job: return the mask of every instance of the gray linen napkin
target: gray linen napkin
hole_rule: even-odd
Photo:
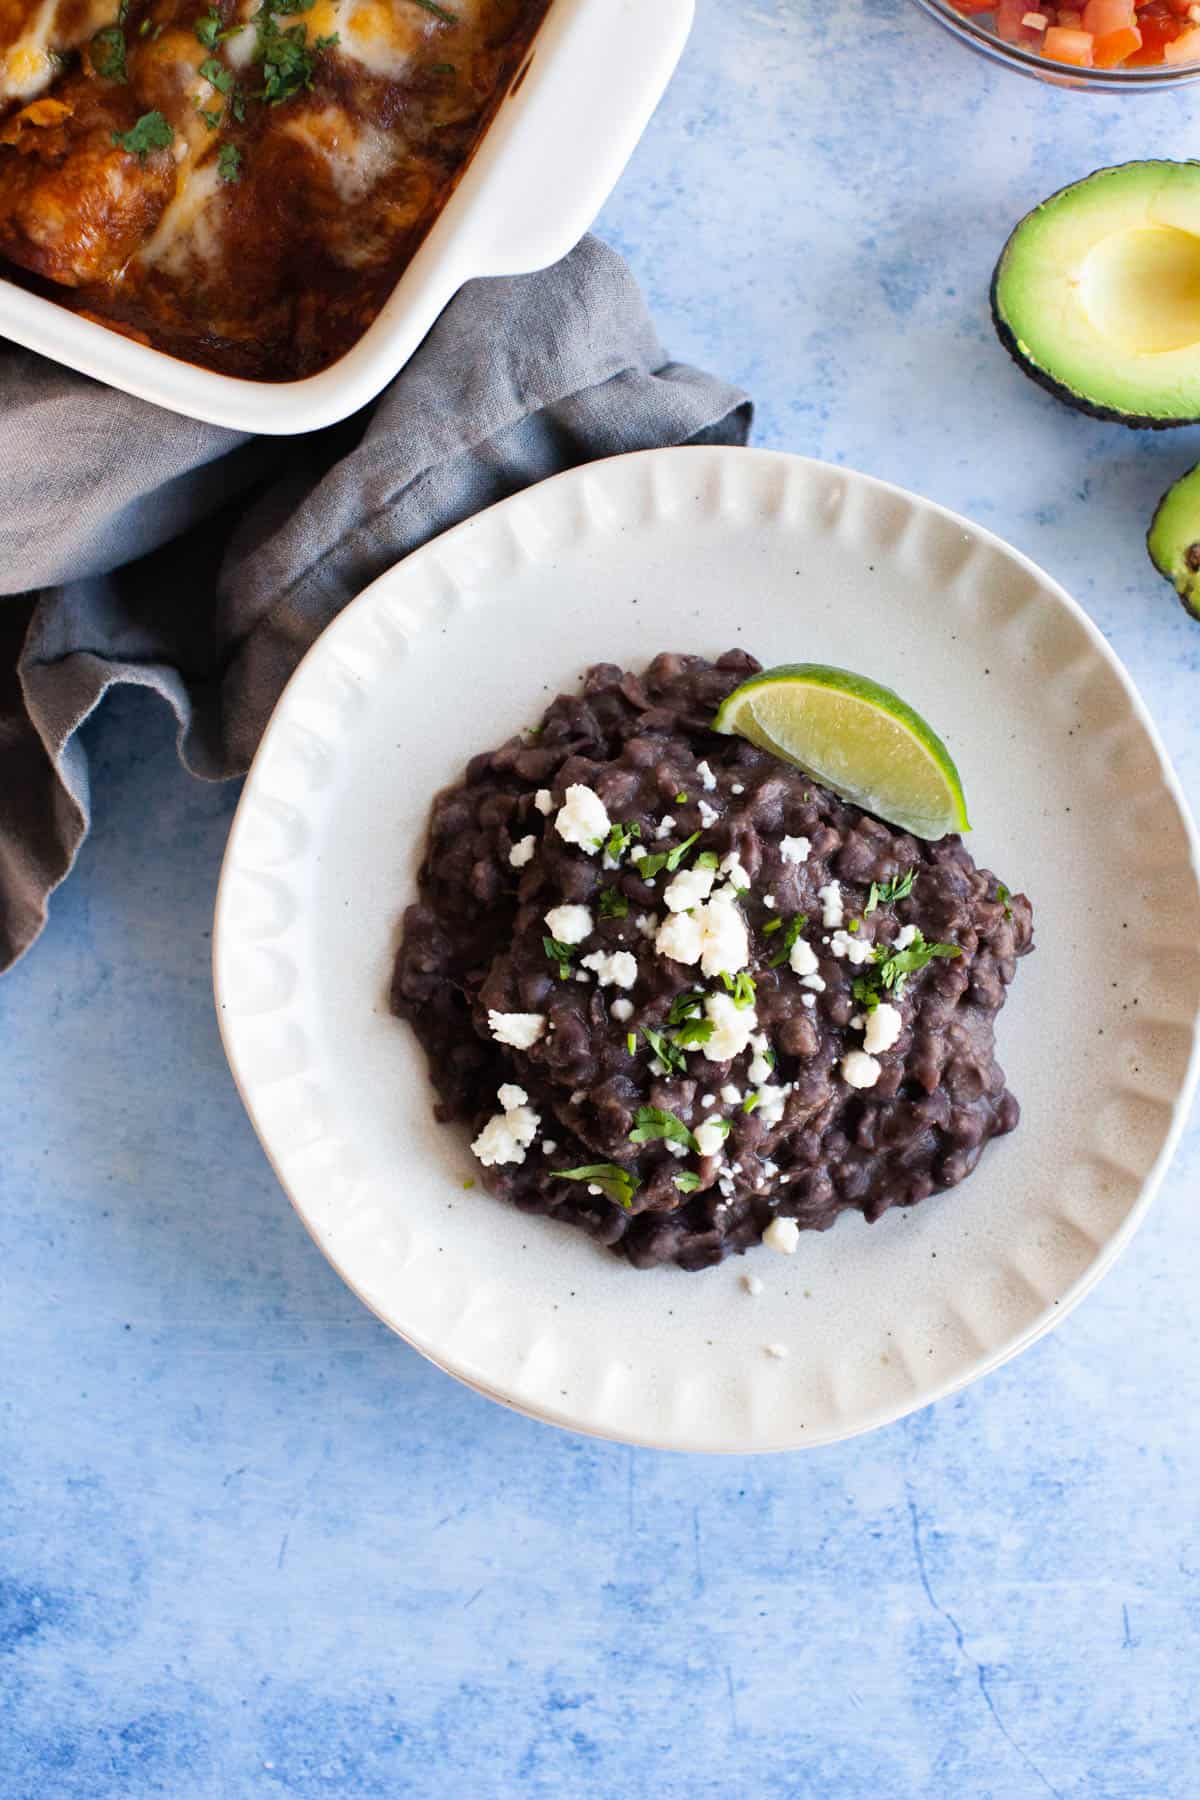
[[[279,693],[311,642],[350,599],[399,557],[486,505],[568,467],[625,451],[695,442],[745,443],[752,412],[747,397],[714,377],[666,359],[635,283],[617,254],[590,237],[557,267],[531,276],[474,282],[452,302],[412,361],[367,414],[307,439],[259,439],[185,420],[9,347],[0,347],[0,972],[30,947],[45,923],[49,895],[68,872],[89,824],[88,769],[76,731],[113,683],[134,682],[159,692],[177,713],[181,757],[194,774],[214,780],[243,774]]]

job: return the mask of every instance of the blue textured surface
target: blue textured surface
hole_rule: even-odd
[[[121,697],[90,727],[97,826],[40,947],[0,987],[0,1358],[0,1800],[240,1800],[244,1796],[665,1800],[706,1795],[836,1800],[1192,1799],[1199,1779],[1200,1569],[1195,1197],[1200,1145],[1192,1132],[1145,1229],[1114,1273],[1055,1336],[965,1395],[871,1438],[815,1454],[755,1461],[688,1460],[573,1439],[498,1410],[425,1365],[365,1313],[322,1261],[276,1188],[230,1086],[211,1013],[207,938],[217,866],[236,794],[191,784],[175,769],[167,720],[146,698]],[[1085,603],[1135,672],[1195,801],[1200,794],[1200,734],[1193,723],[1200,638],[1146,564],[1141,536],[1157,494],[1198,455],[1197,433],[1138,437],[1073,416],[1022,379],[991,338],[985,296],[992,261],[1015,218],[1064,180],[1133,155],[1194,153],[1195,98],[1086,100],[988,70],[898,0],[853,0],[821,11],[802,0],[708,1],[677,81],[602,222],[647,283],[672,351],[743,380],[760,398],[758,441],[846,461],[965,510],[1028,550]]]

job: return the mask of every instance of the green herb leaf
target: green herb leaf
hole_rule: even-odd
[[[686,1060],[682,1051],[673,1043],[660,1033],[648,1027],[642,1027],[642,1034],[654,1054],[669,1071],[682,1072],[686,1069]]]
[[[705,851],[698,854],[693,865],[696,869],[716,870],[719,866],[719,858],[714,851]]]
[[[442,76],[448,75],[452,76],[456,74],[456,70],[455,65],[448,63],[438,63],[430,66],[430,74]],[[539,733],[541,728],[537,728]]]
[[[446,24],[458,24],[458,16],[442,6],[435,0],[413,0],[413,3]]]
[[[194,33],[199,42],[206,48],[214,49],[222,39],[222,26],[220,16],[214,9],[195,20]]]
[[[242,152],[236,145],[226,142],[221,145],[217,159],[218,174],[222,182],[229,184],[235,184],[240,181],[242,172]]]
[[[859,920],[853,918],[849,920],[846,928],[849,934],[858,934],[861,928],[861,924]]]
[[[544,952],[547,958],[558,965],[558,976],[560,980],[567,980],[571,973],[572,960],[575,953],[575,946],[565,944],[551,936],[545,935],[542,939]]]
[[[701,1178],[697,1173],[690,1171],[683,1171],[673,1178],[673,1185],[683,1193],[694,1193],[701,1185]]]
[[[197,105],[197,113],[210,131],[215,131],[221,123],[222,114],[218,112],[207,111]]]
[[[691,1020],[682,1025],[675,1035],[674,1042],[682,1048],[695,1048],[703,1045],[711,1038],[714,1028],[712,1021],[705,1018]]]
[[[867,903],[864,909],[864,916],[869,916],[881,903],[890,903],[907,897],[912,891],[917,872],[915,868],[882,884],[872,882]]]
[[[143,160],[153,151],[168,148],[174,141],[174,129],[160,111],[155,110],[142,115],[127,132],[111,132],[112,143]]]
[[[748,971],[744,970],[731,977],[727,972],[722,972],[721,979],[726,991],[732,995],[735,1007],[741,1011],[754,1003],[756,991],[755,981]]]
[[[808,914],[796,914],[785,924],[783,936],[775,952],[768,961],[768,967],[773,969],[779,967],[788,961],[792,948],[799,939],[808,920]]]
[[[667,1017],[667,1023],[672,1026],[680,1024],[686,1020],[698,1017],[703,1011],[705,996],[702,991],[690,990],[677,995],[672,1004]]]
[[[780,918],[773,918],[764,925],[763,930],[763,935],[770,935],[778,931],[783,928],[784,921]]]
[[[220,63],[213,57],[205,59],[200,65],[199,74],[213,86],[219,93],[228,94],[233,87],[235,78],[233,72]]]
[[[875,946],[875,964],[866,975],[856,978],[852,985],[853,998],[871,1009],[878,1005],[884,992],[893,993],[897,998],[902,993],[908,977],[926,966],[935,959],[953,959],[962,955],[960,946],[944,943],[928,943],[919,930],[912,942],[902,950],[882,944]]]
[[[255,58],[262,64],[264,83],[257,96],[273,105],[280,104],[303,90],[312,88],[317,54],[337,39],[321,38],[309,47],[306,27],[302,24],[281,31],[273,15],[308,12],[316,0],[264,0],[254,18],[256,33]]]
[[[634,1195],[641,1184],[631,1171],[612,1163],[599,1163],[551,1172],[550,1178],[589,1182],[599,1187],[609,1200],[627,1210],[631,1209]]]
[[[749,1114],[760,1104],[760,1096],[758,1092],[752,1092],[744,1098],[742,1105],[742,1112]]]
[[[627,824],[616,822],[612,825],[607,837],[599,844],[605,855],[618,863],[634,839],[641,838],[641,825],[635,822]]]
[[[626,1035],[626,1045],[628,1053],[632,1056],[636,1054],[637,1046],[637,1040],[635,1032],[631,1031]]]
[[[658,1140],[670,1140],[693,1151],[697,1148],[693,1134],[688,1127],[672,1113],[648,1106],[641,1106],[635,1112],[635,1128],[630,1134],[631,1142],[642,1144]]]
[[[677,804],[683,804],[687,803],[689,796],[684,792],[679,792],[674,797],[674,802]]]
[[[1002,883],[997,883],[996,899],[1004,906],[1004,916],[1007,921],[1012,919],[1011,893],[1008,887]]]
[[[94,34],[89,46],[89,57],[96,74],[104,79],[124,85],[127,81],[126,46],[124,34],[119,24],[103,28]]]
[[[629,900],[618,887],[611,886],[602,890],[598,905],[600,917],[624,919],[629,913]]]

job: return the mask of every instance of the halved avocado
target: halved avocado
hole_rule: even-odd
[[[1194,617],[1200,618],[1200,464],[1186,473],[1168,489],[1159,503],[1147,535],[1147,546],[1152,561],[1160,573],[1173,584],[1186,610]]]
[[[991,288],[993,318],[1000,339],[1025,373],[1071,405],[1092,415],[1136,427],[1164,428],[1200,421],[1200,162],[1155,160],[1104,168],[1048,198],[1017,224],[998,261]]]

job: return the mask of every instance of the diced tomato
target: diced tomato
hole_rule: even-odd
[[[1087,0],[1082,16],[1082,28],[1091,33],[1097,39],[1132,27],[1134,22],[1132,0]]]
[[[1129,66],[1142,66],[1158,64],[1164,60],[1164,49],[1180,35],[1182,28],[1180,21],[1169,12],[1161,0],[1152,0],[1152,3],[1138,12],[1138,26],[1142,35],[1142,47],[1129,60]]]
[[[1050,18],[1034,0],[996,0],[995,11],[995,29],[998,36],[1004,41],[1032,47],[1040,47],[1043,35],[1042,28],[1027,28],[1022,21],[1029,15],[1039,15]]]
[[[1184,19],[1188,17],[1190,7],[1195,0],[1167,0],[1167,4],[1171,13],[1177,18]]]
[[[1093,51],[1094,66],[1102,70],[1120,66],[1142,46],[1142,34],[1136,26],[1129,26],[1096,38]]]
[[[962,15],[969,16],[987,12],[992,10],[993,0],[950,0],[951,6]]]
[[[1047,58],[1063,63],[1081,67],[1092,67],[1094,41],[1091,32],[1059,26],[1052,27],[1046,32],[1043,44],[1043,51]]]
[[[1200,61],[1200,27],[1193,26],[1164,47],[1164,61],[1168,63],[1182,63]]]

